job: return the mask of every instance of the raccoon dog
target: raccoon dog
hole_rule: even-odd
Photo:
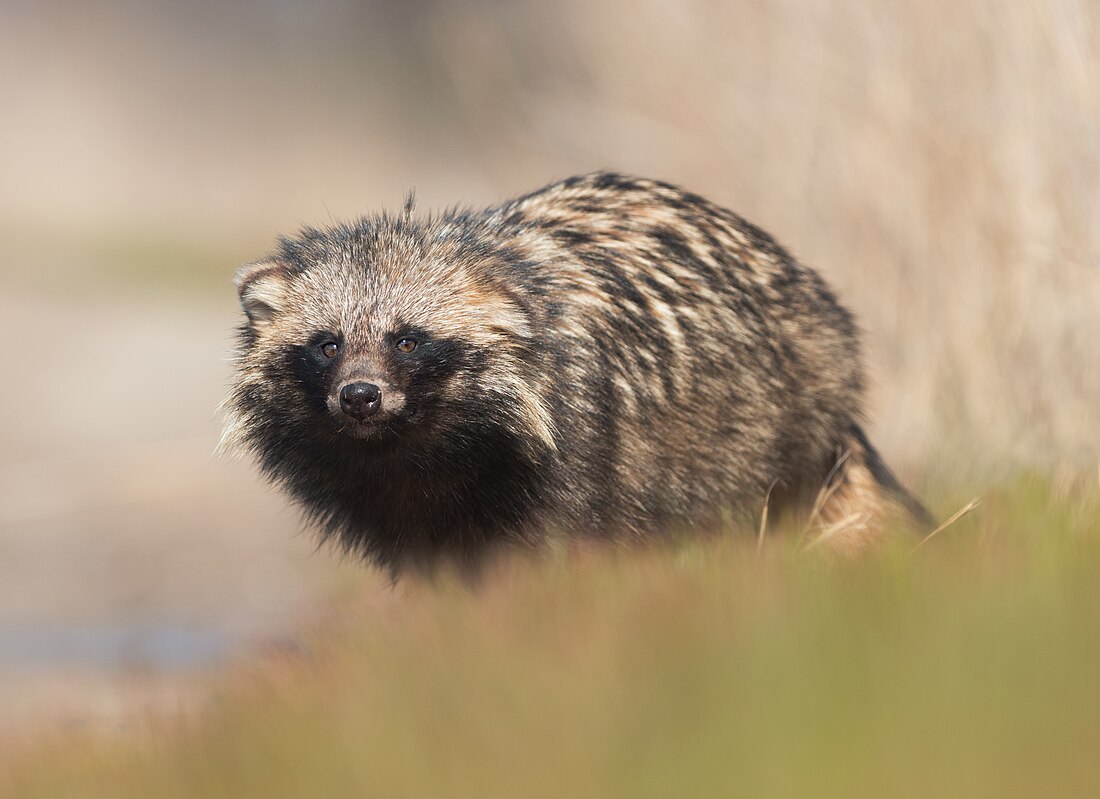
[[[837,526],[836,544],[856,550],[877,534],[884,516],[900,513],[918,524],[930,524],[926,511],[896,481],[862,432],[863,378],[856,325],[817,273],[793,259],[771,237],[721,206],[665,183],[604,172],[571,178],[493,208],[417,218],[409,202],[401,215],[371,217],[282,239],[273,256],[242,268],[236,280],[244,312],[235,377],[227,402],[226,445],[253,453],[265,475],[289,492],[323,534],[392,571],[450,560],[472,564],[503,545],[531,546],[552,537],[645,537],[759,513],[766,503],[810,507],[822,524]]]

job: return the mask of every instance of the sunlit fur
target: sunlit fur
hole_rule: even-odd
[[[923,520],[925,512],[894,480],[862,432],[863,379],[855,324],[817,273],[794,260],[771,237],[729,211],[666,183],[599,173],[575,177],[485,211],[372,217],[283,240],[274,256],[242,269],[237,282],[247,319],[242,329],[235,381],[227,403],[226,446],[253,452],[266,475],[289,491],[326,535],[392,570],[451,558],[473,563],[498,545],[531,546],[551,536],[643,537],[759,512],[769,491],[774,503],[812,502],[826,482],[841,487],[818,513],[834,519],[836,500],[876,509],[888,502]],[[362,431],[341,427],[335,393],[350,374],[379,381],[394,416]],[[314,364],[309,341],[323,331],[339,336],[342,351],[331,367]],[[396,354],[393,338],[410,329],[426,339],[411,355]]]

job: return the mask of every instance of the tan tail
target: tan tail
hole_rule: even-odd
[[[906,528],[916,533],[926,533],[936,525],[934,519],[921,502],[902,486],[870,443],[860,426],[853,424],[834,465],[819,492],[810,513],[806,528],[813,534],[812,544],[825,546],[844,553],[859,553],[878,541],[889,531]]]

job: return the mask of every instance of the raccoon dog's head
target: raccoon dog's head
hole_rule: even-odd
[[[488,428],[505,429],[540,446],[554,447],[551,425],[545,406],[531,386],[533,348],[530,321],[521,299],[509,291],[494,253],[454,233],[453,223],[416,223],[407,219],[374,219],[322,231],[307,229],[296,239],[284,239],[274,257],[243,267],[236,280],[245,317],[234,385],[227,402],[226,446],[241,445],[259,454],[266,469],[277,474],[294,452],[322,458],[326,449],[368,457],[398,450],[429,449],[441,442],[458,451]]]

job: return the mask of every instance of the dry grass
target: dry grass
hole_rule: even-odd
[[[0,777],[0,794],[24,797],[449,796],[975,796],[1095,795],[1100,786],[1097,674],[1100,663],[1100,502],[1094,488],[1028,479],[992,491],[981,512],[967,515],[915,553],[902,543],[856,561],[823,559],[799,547],[798,531],[772,532],[759,552],[753,533],[633,551],[612,550],[505,563],[474,590],[450,580],[403,583],[383,606],[372,596],[341,607],[308,635],[305,647],[242,665],[223,679],[218,699],[197,719],[172,723],[154,718],[125,738],[65,738],[24,750]]]
[[[975,498],[969,501],[926,535],[922,538],[914,548],[913,552],[923,546],[934,537],[953,525],[968,514],[978,509],[980,505],[980,500]]]

